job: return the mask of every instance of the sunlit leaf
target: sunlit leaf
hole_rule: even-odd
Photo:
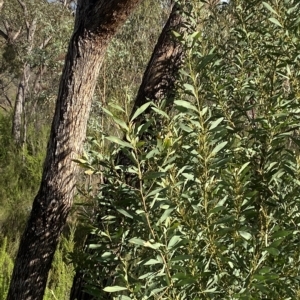
[[[132,117],[130,121],[132,122],[133,121],[140,115],[147,110],[147,109],[151,104],[152,106],[152,102],[148,102],[144,104],[136,110]]]
[[[269,22],[270,21],[275,24],[283,28],[283,26],[277,19],[272,17],[273,18],[269,18]]]
[[[252,236],[251,235],[251,234],[245,231],[239,231],[239,233],[244,239],[249,240],[250,240]]]
[[[126,287],[116,286],[108,286],[110,287],[105,287],[103,290],[106,292],[115,292],[127,290],[127,289]]]
[[[121,145],[121,146],[129,148],[133,148],[133,146],[129,143],[118,138],[119,137],[111,136],[107,136],[106,139],[117,144]]]

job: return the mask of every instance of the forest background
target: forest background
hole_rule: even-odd
[[[299,295],[299,157],[299,4],[295,1],[235,1],[224,7],[189,1],[185,34],[174,33],[174,37],[185,49],[185,60],[178,77],[172,109],[164,102],[146,105],[133,116],[131,110],[146,67],[161,31],[171,11],[169,2],[148,0],[142,2],[110,44],[102,67],[93,101],[84,154],[78,161],[82,168],[74,207],[56,252],[44,299],[69,299],[76,267],[85,271],[86,291],[101,300],[109,291],[118,299],[186,299],[240,299],[298,299]],[[0,268],[5,271],[0,275],[0,299],[6,299],[14,258],[39,184],[58,87],[66,50],[73,28],[74,17],[69,2],[6,1],[1,9],[0,40],[0,175]],[[114,163],[121,150],[130,160],[130,164]],[[144,122],[135,126],[133,120],[143,113]],[[102,278],[114,278],[107,284]],[[87,233],[91,240],[85,241]]]

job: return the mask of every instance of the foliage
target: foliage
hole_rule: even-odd
[[[5,238],[2,242],[2,244],[0,248],[0,267],[2,271],[1,270],[0,279],[0,298],[1,300],[5,300],[6,298],[9,286],[10,277],[13,269],[13,262],[11,258],[6,251],[7,249],[7,239]]]
[[[13,257],[18,246],[19,237],[24,228],[26,220],[31,208],[32,201],[37,191],[40,182],[42,165],[44,159],[50,125],[49,121],[52,116],[54,104],[53,100],[57,92],[59,75],[62,65],[61,54],[64,58],[66,42],[71,34],[70,30],[73,20],[71,14],[60,5],[37,0],[35,1],[5,1],[3,8],[0,13],[0,17],[3,21],[0,25],[1,34],[0,38],[0,142],[1,146],[0,151],[0,241],[4,236],[8,238],[8,251]],[[25,87],[28,92],[24,103],[23,122],[26,142],[21,150],[16,147],[11,136],[14,101],[19,87],[19,81],[25,63],[30,64],[30,71],[28,75],[29,87]],[[28,33],[28,28],[36,21],[36,29],[33,40],[29,42]],[[7,39],[3,37],[6,33],[11,36]],[[28,48],[33,47],[29,55]]]
[[[74,271],[73,266],[70,262],[68,257],[70,252],[73,251],[74,245],[74,236],[75,230],[71,229],[70,235],[68,239],[63,236],[60,243],[58,251],[56,251],[54,259],[48,280],[48,284],[45,293],[44,300],[68,300],[73,280],[74,275]]]
[[[125,124],[114,112],[108,113],[126,135],[126,141],[114,136],[105,136],[112,144],[111,155],[105,156],[99,151],[91,151],[88,158],[79,161],[89,174],[104,173],[106,181],[94,199],[99,202],[97,215],[90,223],[93,240],[81,258],[85,258],[81,265],[89,281],[88,291],[99,299],[103,299],[106,292],[112,293],[115,299],[294,299],[299,298],[299,251],[297,246],[299,233],[300,156],[299,147],[299,16],[300,4],[296,1],[274,1],[265,2],[255,1],[233,1],[225,11],[198,15],[204,26],[184,39],[188,54],[179,84],[180,90],[172,113],[167,115],[162,104],[159,108],[151,104],[153,113],[145,117],[144,124],[135,124],[134,118]],[[124,152],[130,161],[130,165],[118,165],[116,158]],[[148,139],[141,140],[143,133],[159,124],[160,132],[149,132]],[[145,106],[135,114],[144,113]]]
[[[41,176],[41,169],[44,158],[44,150],[46,147],[46,138],[48,134],[47,128],[43,128],[37,133],[33,128],[29,128],[28,133],[28,142],[26,147],[20,152],[13,142],[10,129],[11,129],[9,116],[4,116],[0,114],[0,143],[5,146],[0,148],[0,212],[0,221],[1,237],[6,236],[9,242],[10,253],[14,255],[18,243],[19,237],[24,228],[26,220],[31,208],[32,200],[37,191]]]

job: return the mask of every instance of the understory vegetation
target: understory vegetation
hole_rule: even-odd
[[[99,78],[90,120],[84,155],[77,161],[82,167],[75,204],[55,256],[44,299],[68,299],[76,270],[81,270],[86,282],[84,289],[96,299],[163,299],[300,299],[300,261],[299,241],[300,227],[300,122],[300,3],[294,0],[245,1],[233,0],[226,6],[211,7],[204,1],[189,1],[185,34],[172,33],[185,49],[184,63],[179,73],[172,108],[164,98],[160,103],[148,102],[131,115],[131,108],[148,60],[170,10],[167,2],[150,0],[143,2],[111,44]],[[12,110],[2,99],[4,109],[0,113],[0,269],[0,300],[5,299],[19,240],[39,185],[49,129],[49,117],[35,119],[32,114],[26,129],[26,141],[20,148],[11,137]],[[1,84],[10,82],[2,91],[0,98],[13,97],[20,70],[11,78],[7,77],[7,57],[1,60]],[[50,102],[57,89],[57,78],[52,83],[55,90],[43,95]],[[50,87],[53,73],[43,79]],[[62,66],[47,67],[56,74]],[[53,102],[45,114],[52,114]],[[4,44],[0,44],[2,56]]]

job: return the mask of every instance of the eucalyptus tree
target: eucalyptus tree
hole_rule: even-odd
[[[40,188],[34,200],[32,210],[24,233],[22,237],[16,259],[7,299],[12,300],[18,299],[29,300],[42,299],[47,281],[47,277],[60,234],[64,226],[72,204],[78,167],[73,160],[81,154],[82,148],[86,133],[86,126],[98,74],[109,42],[119,28],[125,21],[134,8],[139,4],[140,0],[100,0],[96,1],[80,0],[77,5],[74,31],[70,41],[57,99],[55,112],[52,124]]]
[[[46,94],[45,90],[50,86],[54,87],[58,85],[58,80],[55,80],[62,67],[59,61],[59,56],[65,53],[68,38],[71,32],[71,26],[73,19],[67,9],[60,5],[39,0],[33,1],[23,0],[17,0],[13,1],[6,1],[1,12],[0,37],[2,41],[1,88],[2,108],[8,110],[13,109],[12,132],[13,138],[17,145],[23,145],[26,141],[26,130],[28,121],[39,119],[37,114],[43,111],[37,106],[50,107],[54,106],[49,104],[49,99],[54,97],[49,90]],[[48,101],[47,105],[43,106]]]

